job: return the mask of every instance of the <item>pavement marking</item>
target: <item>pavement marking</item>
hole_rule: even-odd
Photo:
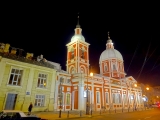
[[[151,116],[149,117],[143,118],[146,119],[151,118]]]

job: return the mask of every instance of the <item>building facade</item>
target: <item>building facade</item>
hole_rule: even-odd
[[[55,93],[55,104],[54,106],[55,110],[80,110],[84,111],[87,110],[91,110],[98,111],[104,108],[107,109],[122,109],[135,108],[139,108],[143,107],[142,92],[141,88],[137,86],[137,81],[131,76],[126,77],[126,73],[124,71],[124,67],[123,58],[119,51],[115,49],[108,33],[108,39],[106,45],[106,50],[104,50],[100,56],[99,63],[100,70],[100,74],[93,73],[92,77],[90,75],[89,52],[89,46],[90,44],[86,42],[84,37],[82,34],[82,30],[78,22],[75,31],[75,35],[71,39],[71,40],[67,45],[67,54],[66,71],[60,72],[62,71],[57,71],[57,77]]]
[[[19,56],[21,55],[16,56],[16,49],[12,48],[10,52],[9,50],[10,44],[0,44],[0,89],[1,87],[0,96],[0,110],[5,109],[16,109],[24,111],[27,111],[29,103],[32,102],[34,106],[33,111],[54,111],[60,110],[64,111],[71,110],[80,110],[85,111],[89,110],[98,111],[102,109],[129,109],[140,108],[144,106],[142,96],[142,92],[141,87],[137,86],[137,81],[131,76],[126,76],[124,69],[123,57],[119,51],[115,49],[108,33],[108,39],[106,45],[106,49],[100,54],[99,62],[100,74],[94,73],[90,76],[90,72],[89,53],[89,45],[82,34],[82,30],[78,22],[75,29],[75,33],[70,42],[66,45],[67,51],[66,71],[62,70],[59,64],[45,60],[43,56],[39,56],[35,59],[31,53],[26,54],[26,58]]]
[[[53,106],[54,94],[54,90],[55,86],[56,70],[55,70],[53,65],[43,60],[42,56],[38,58],[36,59],[38,60],[32,60],[33,56],[33,54],[27,53],[27,55],[25,58],[21,56],[17,56],[16,54],[16,50],[14,48],[10,51],[9,52],[10,45],[8,44],[0,44],[0,110],[5,109],[12,109],[21,110],[27,113],[30,102],[32,102],[34,106],[32,111],[42,111],[47,110],[52,111],[54,110]]]

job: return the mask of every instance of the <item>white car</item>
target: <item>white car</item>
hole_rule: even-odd
[[[15,120],[40,120],[42,119],[35,116],[28,116],[24,114],[24,112],[17,110],[2,110],[0,113],[0,120],[6,120],[4,119]]]

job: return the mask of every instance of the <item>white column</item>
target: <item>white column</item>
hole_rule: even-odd
[[[56,71],[51,72],[54,74],[52,74],[51,87],[50,100],[48,107],[49,111],[53,111],[54,109],[54,102],[55,96],[55,92],[56,88],[55,90],[56,80]]]
[[[55,89],[55,93],[54,100],[55,98],[54,103],[54,109],[57,110],[58,110],[57,105],[58,107],[58,89],[59,83],[60,82],[56,81]]]
[[[102,104],[104,107],[104,83],[102,83]],[[102,107],[102,106],[101,105],[101,107]]]
[[[80,84],[78,86],[78,110],[84,110],[84,85]]]
[[[74,110],[74,97],[75,91],[72,91],[72,110]]]

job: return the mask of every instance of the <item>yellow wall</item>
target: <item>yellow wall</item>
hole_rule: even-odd
[[[37,94],[41,94],[45,95],[45,105],[42,107],[33,107],[32,111],[42,111],[47,110],[52,111],[54,110],[53,101],[54,93],[55,87],[54,89],[55,84],[56,74],[56,70],[49,68],[35,65],[17,61],[9,59],[3,58],[2,58],[0,62],[0,110],[4,109],[8,93],[14,93],[18,94],[15,107],[16,110],[21,110],[25,112],[29,111],[28,110],[28,107],[31,101],[34,105],[36,93]],[[10,76],[10,72],[12,67],[19,68],[23,69],[23,73],[22,77],[21,86],[16,86],[8,85],[8,81]],[[38,74],[40,73],[47,74],[47,85],[45,89],[41,88],[37,88]],[[31,94],[30,95],[26,95],[26,93],[28,90]]]

